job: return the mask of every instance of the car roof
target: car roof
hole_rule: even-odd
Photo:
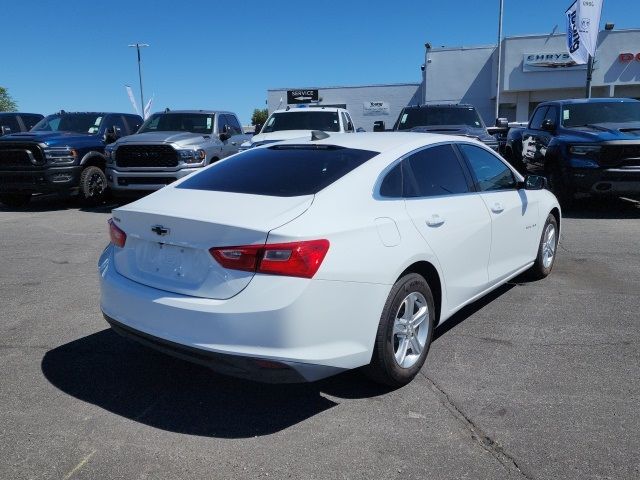
[[[473,104],[455,103],[433,103],[435,104],[412,105],[405,107],[405,109],[420,108],[431,108],[435,107],[440,108],[475,108]]]
[[[215,110],[201,109],[199,110],[172,110],[155,112],[154,114],[186,114],[184,113],[191,114],[230,114],[235,115],[235,113],[229,111],[219,110]]]
[[[360,133],[339,133],[331,134],[320,140],[307,140],[295,139],[281,142],[277,145],[323,145],[374,151],[380,153],[403,150],[409,152],[421,147],[444,142],[458,142],[473,143],[485,147],[482,143],[469,137],[437,134],[410,132],[364,132]]]
[[[556,105],[575,104],[600,103],[637,103],[640,101],[630,98],[620,98],[612,97],[610,98],[584,98],[570,99],[558,100],[542,102],[539,106],[544,106],[556,104]]]
[[[346,112],[346,109],[335,107],[331,107],[316,106],[312,107],[294,107],[283,109],[278,109],[271,113],[292,113],[304,111],[306,112],[313,111],[319,111],[342,112]]]
[[[43,115],[38,113],[22,112],[0,112],[0,116],[8,116],[27,115],[31,115],[40,116],[42,117]]]

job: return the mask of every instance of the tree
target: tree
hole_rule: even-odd
[[[5,112],[13,112],[17,111],[17,105],[10,95],[5,87],[0,87],[0,111]]]
[[[266,109],[254,109],[251,120],[252,124],[252,125],[256,125],[260,124],[261,125],[265,123],[267,119],[268,115],[268,109],[264,108]]]

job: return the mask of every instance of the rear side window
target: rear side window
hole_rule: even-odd
[[[308,195],[317,193],[379,153],[374,151],[351,149],[327,145],[288,145],[250,149],[191,176],[175,188],[241,193],[270,196],[290,197]]]
[[[411,172],[404,181],[404,191],[406,197],[427,197],[468,193],[469,187],[459,160],[451,145],[446,144],[427,148],[409,156],[405,161]]]
[[[388,198],[401,198],[403,194],[402,168],[402,164],[399,163],[389,171],[382,181],[380,188],[380,196]]]

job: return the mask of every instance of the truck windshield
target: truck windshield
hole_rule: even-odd
[[[416,127],[426,126],[459,125],[465,125],[477,128],[483,128],[482,122],[475,108],[471,107],[418,107],[416,108],[406,108],[401,114],[398,124],[398,130],[410,130]]]
[[[568,104],[562,106],[562,120],[563,126],[568,128],[603,123],[619,123],[640,122],[640,102],[596,102],[592,103]]]
[[[97,134],[103,121],[104,115],[100,113],[63,113],[48,116],[41,120],[33,127],[31,131],[48,131],[71,132],[89,134]]]
[[[214,114],[192,113],[156,113],[147,119],[141,127],[138,133],[156,132],[188,132],[200,134],[213,134]]]
[[[333,132],[339,132],[340,128],[338,114],[337,112],[321,111],[308,111],[294,111],[274,113],[269,117],[261,133],[269,133],[277,131],[290,130],[317,130]]]

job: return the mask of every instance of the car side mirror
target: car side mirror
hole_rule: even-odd
[[[542,124],[542,129],[545,131],[550,132],[554,132],[556,128],[556,126],[555,122],[551,119],[545,119]]]
[[[376,132],[383,132],[386,130],[384,121],[374,121],[373,127],[373,131]]]
[[[0,127],[0,136],[2,136],[10,134],[12,132],[10,127],[4,125]]]
[[[527,175],[521,185],[525,190],[541,190],[547,187],[547,180],[544,176],[534,175]]]
[[[506,118],[497,118],[495,122],[495,126],[499,128],[508,128],[508,119]]]
[[[362,133],[367,131],[364,128],[360,127],[359,126],[356,130],[357,133]]]
[[[223,132],[219,134],[219,137],[220,141],[224,142],[228,140],[230,137],[229,133]]]

